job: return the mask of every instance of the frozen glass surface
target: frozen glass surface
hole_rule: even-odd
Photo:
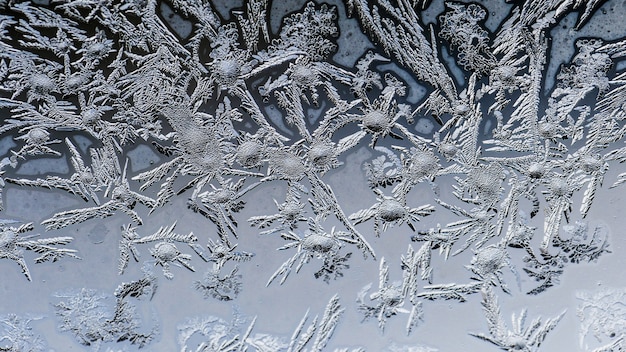
[[[360,0],[317,2],[291,1],[0,1],[0,340],[2,351],[401,351],[626,351],[626,241],[623,232],[626,95],[626,1],[484,1]]]

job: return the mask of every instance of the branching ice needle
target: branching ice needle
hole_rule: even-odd
[[[69,244],[74,238],[68,236],[37,239],[30,239],[39,235],[34,235],[22,237],[20,234],[33,230],[32,223],[23,224],[18,227],[7,226],[14,221],[0,221],[0,259],[9,259],[14,261],[21,267],[22,271],[30,282],[32,278],[23,254],[23,250],[32,251],[41,255],[35,259],[35,263],[39,263],[49,261],[55,262],[63,257],[69,257],[77,259],[82,259],[76,255],[77,250],[57,247],[57,246]]]
[[[540,318],[536,318],[526,328],[527,309],[523,309],[517,318],[513,313],[512,320],[512,329],[508,328],[502,318],[499,305],[495,293],[490,289],[485,289],[481,291],[483,296],[483,308],[489,329],[489,335],[481,333],[469,333],[473,336],[491,343],[502,350],[510,352],[519,351],[526,351],[530,352],[537,351],[547,336],[557,325],[564,315],[565,311],[553,318],[547,319],[543,324]]]
[[[92,218],[103,218],[114,215],[118,211],[126,213],[136,223],[140,225],[144,223],[134,208],[138,202],[148,207],[155,207],[156,200],[131,190],[126,177],[127,163],[124,168],[123,173],[109,184],[109,188],[105,194],[110,200],[98,206],[79,209],[74,209],[57,213],[52,217],[42,222],[48,230],[61,228],[86,221]]]
[[[33,180],[25,179],[5,178],[7,182],[23,186],[43,187],[50,189],[54,188],[66,191],[70,193],[78,195],[86,201],[92,201],[99,205],[100,203],[97,193],[102,188],[106,187],[102,177],[98,177],[97,173],[99,170],[94,171],[91,167],[86,166],[81,155],[69,138],[65,138],[65,142],[69,149],[71,155],[70,160],[75,172],[68,178],[64,178],[57,176],[48,176],[44,179],[39,179]]]

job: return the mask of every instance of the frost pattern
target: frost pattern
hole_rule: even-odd
[[[142,279],[128,283],[123,283],[118,286],[114,294],[116,302],[112,308],[106,302],[110,297],[95,290],[84,288],[75,293],[67,294],[60,294],[56,296],[65,300],[55,304],[56,313],[60,319],[59,330],[71,332],[79,343],[86,346],[91,346],[92,351],[99,351],[102,344],[106,342],[113,342],[128,341],[142,347],[154,339],[159,330],[158,324],[154,321],[151,331],[141,332],[145,327],[136,311],[136,307],[130,302],[130,298],[141,298],[145,296],[152,298],[156,290],[156,277],[147,270]]]
[[[33,318],[35,317],[19,316],[14,314],[10,314],[5,316],[0,317],[1,328],[0,331],[0,340],[2,344],[0,350],[10,352],[40,352],[46,350],[46,345],[42,337],[35,332],[31,326],[31,322],[42,319],[41,317]]]
[[[580,342],[581,348],[588,348],[585,339],[589,333],[593,334],[597,341],[607,345],[594,349],[594,351],[618,351],[626,348],[625,342],[626,324],[623,318],[625,308],[624,303],[626,299],[626,289],[612,288],[607,287],[594,291],[583,291],[578,293],[577,297],[580,301],[577,310],[577,315],[581,321]]]
[[[21,268],[22,272],[30,282],[32,278],[24,257],[24,250],[32,251],[40,255],[34,259],[35,263],[40,263],[48,261],[54,262],[64,257],[68,257],[80,259],[77,255],[77,250],[57,247],[57,246],[69,244],[74,238],[68,236],[37,239],[31,239],[39,235],[21,236],[24,233],[34,229],[32,223],[23,224],[18,227],[7,226],[18,221],[8,220],[0,220],[0,258],[14,260]]]
[[[525,326],[527,317],[527,312],[525,308],[517,317],[514,313],[512,317],[512,330],[508,329],[500,313],[500,308],[495,293],[491,290],[482,290],[483,299],[482,304],[489,328],[489,335],[481,333],[469,333],[473,336],[491,343],[505,351],[537,351],[550,331],[554,329],[565,313],[565,311],[554,318],[548,319],[542,323],[541,318],[537,318],[532,321],[528,327]]]
[[[64,247],[74,240],[68,236],[35,238],[24,233],[38,229],[68,233],[85,223],[127,217],[115,240],[118,247],[117,274],[129,277],[137,265],[160,266],[164,277],[179,285],[180,276],[193,275],[190,285],[203,297],[221,303],[235,300],[242,293],[247,265],[262,265],[270,255],[284,261],[261,280],[276,291],[303,280],[309,266],[321,287],[333,285],[367,260],[378,260],[378,285],[363,283],[354,307],[364,320],[374,320],[382,333],[390,320],[406,315],[405,333],[411,334],[428,318],[423,307],[433,300],[469,301],[470,296],[481,294],[490,334],[471,333],[503,350],[536,350],[563,315],[524,327],[525,309],[508,330],[501,318],[495,293],[539,295],[557,285],[564,272],[577,264],[600,262],[611,251],[609,230],[591,218],[606,181],[614,188],[626,182],[624,137],[626,41],[586,37],[575,41],[575,55],[556,73],[554,89],[545,90],[551,31],[570,13],[578,13],[577,30],[593,18],[600,1],[542,0],[515,4],[506,18],[488,30],[489,9],[483,4],[447,1],[431,26],[422,18],[431,1],[387,0],[350,0],[341,5],[370,38],[373,49],[362,54],[350,68],[333,60],[340,48],[342,8],[312,1],[283,17],[278,31],[270,29],[273,1],[249,0],[226,16],[219,15],[213,3],[200,1],[74,1],[0,2],[0,108],[4,117],[0,135],[12,143],[0,161],[0,190],[45,190],[86,202],[70,209],[60,205],[36,225],[23,213],[24,222],[0,220],[0,258],[16,262],[30,282],[39,277],[28,268],[29,252],[36,253],[35,263],[79,258],[76,250]],[[118,287],[114,308],[96,291],[85,288],[55,304],[61,330],[71,332],[82,345],[99,346],[124,340],[143,347],[155,339],[157,327],[145,333],[128,299],[155,294],[156,276],[147,271],[144,277]],[[180,328],[179,342],[185,351],[191,335],[199,334],[206,340],[194,350],[324,350],[344,309],[334,296],[321,319],[309,323],[308,312],[288,341],[266,334],[251,334],[255,324],[236,317],[231,324],[215,317],[191,319]],[[346,168],[352,152],[369,152],[359,174],[349,175],[347,193],[360,181],[372,190],[358,195],[359,204],[344,202],[342,185],[332,180]],[[600,334],[607,305],[604,296],[583,297],[580,312],[584,330]],[[169,214],[180,198],[199,228],[180,234]],[[70,165],[66,175],[49,172],[26,176],[19,170],[43,159]],[[159,161],[137,170],[130,152],[137,144],[150,149]],[[15,345],[28,328],[29,321],[10,316],[6,340]],[[164,17],[164,5],[190,25],[190,33],[177,32]],[[277,191],[273,204],[252,215],[256,198],[271,190]],[[439,275],[464,257],[459,281],[447,282]],[[257,233],[260,241],[280,243],[272,255],[252,247]],[[437,126],[433,133],[423,133],[412,127],[421,119]],[[624,341],[616,332],[607,346],[596,351],[617,349]],[[427,89],[414,101],[416,88],[408,76]],[[391,350],[431,350],[426,347],[395,347]],[[398,69],[381,69],[392,62]],[[1,202],[0,209],[14,206]]]
[[[327,344],[333,333],[344,310],[339,303],[339,297],[335,295],[329,300],[322,317],[318,322],[318,316],[314,317],[305,330],[305,326],[309,320],[309,312],[307,311],[288,341],[268,334],[252,333],[256,321],[256,317],[249,322],[237,313],[230,324],[219,318],[213,316],[192,318],[178,327],[179,332],[178,341],[182,351],[214,351],[218,352],[239,351],[251,348],[260,351],[287,351],[291,352],[302,351],[324,351]],[[195,349],[188,346],[188,341],[196,334],[202,335],[203,341]],[[342,351],[340,348],[334,351]]]

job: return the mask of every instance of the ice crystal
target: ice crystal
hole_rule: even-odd
[[[281,277],[280,284],[284,283],[295,265],[295,272],[298,273],[304,265],[314,258],[322,259],[322,268],[315,274],[316,278],[322,276],[328,281],[327,275],[333,273],[337,276],[342,276],[340,270],[349,267],[344,262],[350,257],[350,253],[340,257],[339,251],[345,243],[352,244],[356,243],[347,232],[337,231],[333,227],[329,233],[325,232],[316,219],[309,218],[309,229],[303,238],[292,231],[280,235],[285,239],[293,241],[277,249],[284,250],[296,247],[297,251],[294,255],[282,264],[272,275],[268,281],[267,285],[271,284],[277,277]]]
[[[214,262],[217,268],[220,269],[226,262],[231,261],[235,261],[239,262],[246,261],[250,260],[255,254],[243,251],[234,251],[237,245],[232,246],[228,247],[223,243],[219,242],[217,243],[210,239],[209,240],[207,246],[211,255],[206,260]]]
[[[378,146],[375,149],[385,154],[377,157],[368,163],[364,163],[363,167],[367,177],[370,187],[374,188],[378,186],[386,187],[402,180],[403,164],[394,152],[386,147]]]
[[[211,316],[204,318],[193,318],[178,326],[179,333],[178,342],[181,346],[183,351],[203,351],[207,350],[223,352],[232,351],[243,348],[244,342],[241,341],[239,335],[234,330],[240,323],[238,320],[230,324],[223,320],[216,317]],[[187,342],[194,334],[201,334],[205,339],[196,349],[190,349]],[[249,332],[243,338],[248,338]]]
[[[86,221],[92,218],[105,218],[113,215],[118,211],[125,213],[136,223],[140,225],[144,222],[139,215],[134,209],[137,203],[150,207],[155,205],[155,200],[132,190],[126,178],[126,174],[127,164],[126,164],[122,173],[108,184],[105,195],[109,200],[99,205],[91,207],[68,210],[54,214],[51,218],[44,220],[42,223],[48,230],[61,228]]]
[[[237,273],[239,267],[235,267],[231,272],[220,278],[220,269],[214,268],[206,272],[202,281],[195,281],[193,284],[195,288],[199,291],[207,298],[211,297],[223,301],[229,301],[235,299],[238,295],[241,289],[241,275]]]
[[[191,247],[198,255],[207,260],[200,245],[197,244],[198,238],[192,233],[185,235],[181,235],[174,232],[175,223],[167,227],[161,227],[154,234],[142,237],[137,234],[136,229],[130,225],[122,227],[122,238],[119,245],[120,255],[118,268],[121,275],[124,272],[132,255],[134,261],[138,261],[139,254],[135,245],[157,242],[149,251],[154,258],[153,262],[155,266],[158,265],[162,266],[164,275],[167,279],[172,279],[173,275],[170,270],[170,264],[184,267],[192,271],[196,271],[190,263],[191,256],[183,253],[177,248],[175,243],[185,243]]]
[[[57,144],[61,142],[58,140],[50,140],[50,133],[44,129],[39,127],[35,127],[26,131],[26,133],[15,138],[17,140],[23,140],[27,143],[18,151],[12,153],[17,157],[24,157],[24,155],[31,155],[50,154],[60,156],[61,153],[50,148],[48,145]]]
[[[411,229],[416,231],[412,221],[419,221],[421,216],[428,216],[434,211],[434,207],[428,204],[415,208],[410,208],[406,206],[406,200],[404,194],[394,194],[394,196],[385,196],[380,189],[373,189],[377,196],[378,203],[367,209],[361,210],[349,216],[350,220],[354,221],[355,225],[374,218],[374,229],[376,236],[380,236],[381,230],[385,232],[390,224],[401,224],[406,222]]]
[[[92,201],[99,205],[100,201],[97,192],[106,186],[107,179],[105,175],[97,175],[103,171],[96,163],[93,168],[86,166],[84,161],[79,152],[69,138],[65,138],[65,142],[71,154],[71,163],[75,171],[68,179],[56,176],[48,176],[44,179],[39,179],[33,180],[6,178],[7,182],[19,185],[60,189],[79,196],[86,201]]]
[[[404,0],[398,2],[397,7],[385,0],[377,2],[383,10],[387,10],[390,16],[386,18],[380,15],[378,6],[374,6],[373,11],[368,2],[356,0],[348,2],[348,11],[353,13],[360,18],[366,30],[380,43],[386,52],[393,54],[400,64],[404,65],[413,71],[420,80],[424,80],[441,90],[450,99],[456,99],[456,90],[452,81],[448,75],[420,26],[419,16],[409,2]]]
[[[488,289],[482,291],[483,299],[482,303],[489,330],[489,335],[481,333],[471,333],[469,334],[483,340],[489,342],[504,351],[537,351],[547,336],[557,325],[562,318],[565,312],[561,313],[557,317],[548,319],[543,324],[540,318],[535,318],[528,327],[525,326],[527,315],[526,309],[522,310],[518,316],[513,313],[512,320],[512,328],[510,331],[500,314],[500,307],[495,293],[492,290]]]
[[[269,226],[276,221],[281,223],[277,227],[262,231],[261,234],[268,234],[278,232],[285,229],[294,230],[297,226],[299,222],[307,221],[304,210],[305,204],[301,202],[301,194],[295,186],[290,186],[287,191],[286,196],[286,200],[280,204],[275,200],[274,201],[278,210],[278,214],[255,216],[248,219],[251,225],[256,226],[260,228],[264,228]]]
[[[486,11],[481,5],[473,4],[467,5],[450,2],[447,3],[448,11],[439,17],[442,29],[439,35],[451,43],[454,48],[458,51],[458,62],[468,70],[480,72],[489,72],[495,64],[496,60],[490,50],[488,32],[479,25],[486,17]]]
[[[68,257],[80,259],[77,255],[77,250],[57,247],[57,246],[69,244],[74,238],[68,236],[34,239],[32,239],[40,235],[21,236],[24,233],[34,229],[32,223],[23,224],[18,227],[9,226],[17,221],[3,220],[0,223],[0,259],[9,259],[15,261],[21,268],[22,272],[30,282],[32,278],[24,257],[24,250],[32,251],[40,255],[34,259],[35,263],[40,263],[48,261],[54,262],[63,257]]]
[[[257,318],[246,319],[236,313],[231,324],[217,317],[193,318],[178,326],[179,333],[178,342],[183,351],[216,351],[223,352],[245,350],[250,347],[260,351],[286,351],[290,352],[305,351],[323,351],[332,336],[344,310],[339,303],[339,298],[336,294],[328,302],[321,319],[316,315],[306,328],[306,324],[309,320],[309,312],[307,311],[294,330],[289,341],[267,334],[252,334]],[[197,334],[202,335],[203,341],[194,349],[190,349],[188,342]],[[242,330],[244,324],[248,325],[246,329]]]
[[[605,252],[609,252],[607,236],[600,226],[596,227],[590,239],[588,239],[588,226],[586,222],[578,221],[573,225],[567,225],[563,226],[564,236],[558,235],[554,240],[553,246],[562,250],[554,255],[547,252],[542,252],[538,256],[531,248],[525,240],[523,246],[526,250],[527,254],[524,258],[526,266],[523,270],[530,276],[542,284],[527,293],[536,294],[558,283],[560,275],[562,274],[567,263],[576,263],[597,261],[600,256]]]
[[[483,282],[472,282],[467,284],[458,284],[454,283],[429,285],[424,286],[424,291],[416,293],[416,296],[422,298],[433,300],[437,300],[441,299],[448,300],[457,300],[461,302],[466,301],[466,296],[480,292],[481,287],[485,286]]]
[[[507,287],[504,283],[502,277],[502,268],[508,266],[518,279],[518,285],[519,283],[519,275],[510,260],[509,255],[502,242],[482,248],[476,252],[470,263],[467,267],[476,275],[478,280],[482,282],[492,283],[501,287],[505,292],[509,292]]]
[[[222,301],[227,301],[235,299],[241,290],[242,282],[242,275],[237,273],[240,267],[236,266],[228,273],[220,277],[221,270],[228,261],[233,261],[242,262],[251,260],[254,255],[253,253],[238,251],[234,251],[237,245],[229,247],[221,241],[216,243],[210,238],[207,246],[210,253],[208,257],[202,256],[205,260],[213,262],[213,266],[205,274],[202,280],[194,281],[193,285],[198,291],[202,292],[205,298],[212,297]]]
[[[400,313],[410,314],[409,321],[407,325],[407,331],[410,332],[413,324],[413,319],[421,318],[418,314],[416,317],[415,307],[412,312],[403,307],[405,303],[406,293],[403,287],[403,283],[389,283],[389,268],[383,257],[380,263],[378,290],[368,295],[372,285],[371,283],[367,285],[358,293],[357,302],[359,311],[363,314],[364,320],[371,318],[376,318],[381,331],[384,331],[387,319]],[[375,302],[373,305],[369,301]]]
[[[219,235],[221,240],[228,244],[231,242],[228,238],[230,233],[237,238],[237,223],[235,219],[235,214],[244,208],[245,203],[240,198],[260,184],[258,182],[242,189],[245,182],[245,177],[234,182],[230,179],[224,180],[220,182],[220,189],[211,184],[211,190],[203,192],[191,198],[188,203],[188,207],[198,212],[212,221],[217,226]]]

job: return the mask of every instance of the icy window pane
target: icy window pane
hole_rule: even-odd
[[[626,97],[626,7],[621,0],[505,2],[501,1],[386,0],[312,1],[109,1],[0,1],[0,263],[3,305],[0,309],[0,350],[189,351],[520,351],[559,350],[620,351],[626,349],[624,315],[626,281],[623,228]]]

